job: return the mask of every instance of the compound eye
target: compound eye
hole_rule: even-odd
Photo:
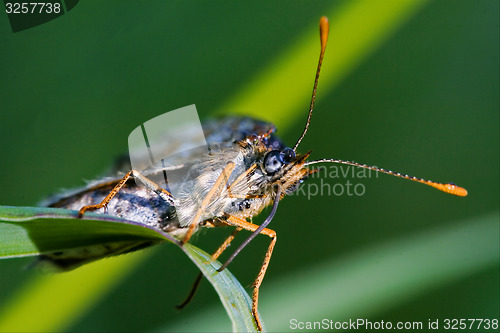
[[[280,170],[283,165],[283,161],[282,159],[281,152],[277,150],[274,150],[269,152],[265,155],[263,164],[265,172],[269,175],[273,175],[275,173]]]
[[[281,156],[282,159],[285,164],[289,164],[290,163],[295,159],[296,155],[294,150],[290,148],[287,147],[282,151]]]

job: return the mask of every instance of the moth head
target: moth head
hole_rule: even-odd
[[[292,149],[287,147],[282,150],[272,150],[266,153],[261,164],[261,168],[268,176],[272,176],[279,173],[283,170],[286,165],[288,165],[294,161],[296,157],[295,151]]]
[[[263,174],[267,176],[270,182],[279,184],[283,190],[283,195],[285,195],[293,193],[303,181],[311,174],[316,171],[305,168],[305,162],[311,152],[301,155],[297,155],[295,151],[288,147],[286,147],[280,150],[271,150],[266,152],[260,162],[260,169],[262,170]]]

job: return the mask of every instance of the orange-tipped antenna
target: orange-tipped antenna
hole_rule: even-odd
[[[467,190],[452,183],[444,184],[431,181],[398,173],[373,166],[369,166],[364,164],[334,159],[322,159],[319,160],[307,162],[303,165],[310,165],[320,163],[335,163],[349,165],[364,168],[398,177],[425,184],[447,193],[463,197],[467,196],[468,193]]]
[[[320,22],[320,32],[321,50],[317,68],[314,84],[311,101],[310,107],[306,124],[303,132],[301,136],[293,148],[294,152],[296,149],[306,134],[309,126],[316,96],[316,92],[319,78],[320,71],[322,64],[327,42],[329,30],[329,23],[327,17],[321,17]]]

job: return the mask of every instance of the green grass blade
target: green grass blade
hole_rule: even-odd
[[[80,219],[76,217],[78,212],[69,210],[49,208],[27,207],[14,207],[0,206],[0,258],[17,257],[33,255],[98,244],[151,240],[156,241],[174,240],[165,237],[154,230],[142,226],[137,223],[110,216],[100,215],[91,213]]]
[[[277,282],[264,285],[262,289],[261,312],[267,314],[267,325],[270,331],[298,331],[290,328],[290,319],[301,321],[321,321],[324,317],[336,321],[344,321],[357,318],[375,318],[387,310],[409,301],[417,296],[499,265],[500,257],[499,214],[496,213],[463,221],[457,221],[451,226],[426,230],[418,234],[408,235],[386,243],[373,245],[342,257],[338,257],[315,266],[296,264],[301,270]],[[183,330],[199,332],[217,330],[214,311],[210,310],[197,314],[197,318],[189,321],[189,325],[177,323],[161,327],[157,331],[174,331]]]
[[[186,253],[191,259],[200,269],[216,290],[232,322],[232,326],[233,332],[250,332],[257,331],[256,323],[251,312],[252,305],[252,301],[239,282],[226,269],[222,272],[218,273],[216,271],[221,265],[217,260],[211,264],[204,264],[211,259],[209,254],[189,244],[185,244],[183,248]]]
[[[97,244],[151,240],[177,242],[167,234],[132,222],[109,216],[89,213],[84,219],[77,218],[77,211],[49,208],[23,207],[10,207],[0,206],[0,258],[7,258],[32,255]],[[45,275],[32,281],[10,302],[6,302],[0,312],[0,331],[36,331],[40,332],[61,330],[73,321],[78,315],[86,310],[114,284],[129,271],[145,256],[143,251],[138,255],[127,255],[112,259],[106,259],[68,273],[53,275]],[[251,311],[252,301],[241,285],[227,269],[220,273],[215,272],[222,265],[217,261],[210,263],[210,255],[190,244],[180,247],[199,268],[215,288],[232,322],[234,331],[256,331],[256,326]],[[55,316],[40,315],[36,308],[50,300],[51,306],[58,309]],[[22,320],[29,312],[30,320]],[[76,288],[75,285],[83,285],[87,288]],[[93,291],[89,296],[88,287]]]

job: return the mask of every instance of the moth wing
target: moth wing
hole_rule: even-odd
[[[108,257],[116,256],[132,252],[146,248],[157,243],[152,241],[122,241],[124,242],[119,242],[100,244],[47,253],[41,255],[29,266],[45,271],[69,271],[91,262]]]

